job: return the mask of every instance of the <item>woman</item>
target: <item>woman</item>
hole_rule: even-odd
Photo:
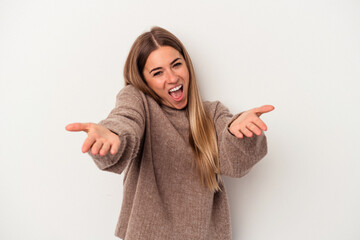
[[[264,157],[267,152],[266,138],[262,131],[268,130],[266,126],[259,116],[274,109],[270,104],[249,110],[233,116],[229,112],[220,102],[202,102],[197,86],[194,70],[189,56],[183,45],[174,35],[162,28],[155,27],[139,36],[134,43],[127,58],[124,69],[125,87],[118,93],[116,105],[107,118],[98,124],[90,123],[72,123],[65,128],[69,131],[84,131],[89,134],[82,147],[82,152],[88,152],[100,169],[121,174],[125,169],[123,199],[121,211],[115,235],[126,240],[141,239],[231,239],[230,215],[226,192],[220,175],[240,177],[247,173],[254,164]]]

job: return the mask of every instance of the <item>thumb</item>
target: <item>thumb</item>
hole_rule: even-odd
[[[83,131],[88,132],[90,125],[89,123],[72,123],[70,124],[69,124],[64,128],[68,131],[72,131],[76,132],[79,131]]]
[[[270,105],[264,105],[260,107],[254,109],[254,112],[259,116],[260,116],[264,113],[266,113],[274,110],[275,108],[274,106]]]

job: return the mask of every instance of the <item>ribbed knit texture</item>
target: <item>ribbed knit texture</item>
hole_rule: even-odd
[[[107,118],[98,123],[119,135],[121,143],[118,153],[113,156],[109,153],[105,156],[94,155],[88,152],[100,169],[117,173],[124,173],[124,185],[122,206],[116,230],[115,235],[126,240],[142,240],[146,239],[157,240],[191,240],[231,240],[231,228],[229,206],[224,184],[220,184],[222,192],[213,193],[201,185],[195,169],[195,161],[189,141],[189,122],[186,110],[178,110],[159,104],[152,98],[129,84],[121,90],[117,96],[116,105]],[[239,114],[234,116],[219,101],[214,102],[204,102],[205,108],[213,118],[218,140],[221,174],[237,178],[246,174],[254,164],[267,154],[267,145],[264,133],[259,136],[255,135],[251,138],[238,139],[228,131],[228,126]]]

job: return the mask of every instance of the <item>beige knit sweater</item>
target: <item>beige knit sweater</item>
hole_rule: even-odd
[[[115,235],[126,240],[141,240],[145,239],[158,240],[196,240],[226,240],[231,239],[231,227],[228,200],[224,185],[220,184],[222,191],[214,194],[200,184],[198,175],[196,174],[194,160],[191,147],[188,140],[189,130],[189,124],[186,110],[178,110],[159,104],[151,97],[143,93],[129,84],[121,90],[117,96],[116,105],[107,118],[99,123],[120,136],[121,144],[118,153],[114,155],[108,154],[103,157],[89,153],[100,169],[117,173],[124,173],[124,185],[122,206],[116,229]],[[264,133],[259,136],[255,135],[251,138],[238,139],[229,132],[227,127],[238,115],[232,117],[227,108],[217,101],[215,102],[204,102],[204,106],[214,119],[218,140],[221,174],[233,177],[240,177],[246,174],[254,164],[264,157],[267,152],[267,145]]]

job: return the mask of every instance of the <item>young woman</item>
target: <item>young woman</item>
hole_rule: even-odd
[[[67,131],[85,131],[88,135],[82,147],[82,152],[88,152],[100,169],[117,173],[124,173],[124,189],[122,206],[115,235],[125,240],[150,239],[191,239],[222,240],[231,239],[231,229],[229,208],[227,196],[221,175],[240,177],[247,173],[253,165],[267,154],[266,138],[263,132],[268,128],[259,116],[274,109],[270,104],[243,112],[234,116],[219,102],[203,102],[200,96],[191,59],[183,45],[174,35],[162,28],[155,27],[139,36],[134,43],[126,61],[124,70],[125,86],[117,95],[116,105],[107,118],[99,123],[74,123],[66,126]]]

